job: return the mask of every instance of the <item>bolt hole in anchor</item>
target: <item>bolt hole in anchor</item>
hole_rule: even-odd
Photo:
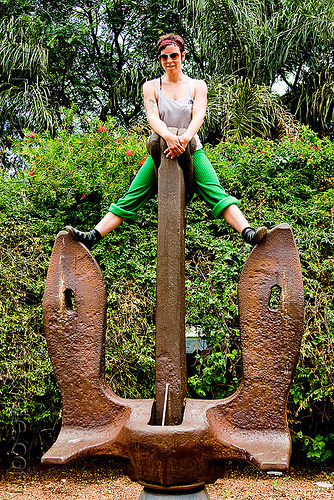
[[[74,293],[72,289],[67,288],[67,289],[64,290],[65,306],[67,310],[69,310],[74,311],[76,307],[74,295]]]
[[[281,288],[279,285],[275,285],[271,287],[271,292],[269,300],[269,305],[270,309],[275,310],[276,310],[279,308],[281,295]]]

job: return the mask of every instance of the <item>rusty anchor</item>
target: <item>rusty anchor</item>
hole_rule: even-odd
[[[221,477],[223,461],[230,459],[246,460],[264,471],[284,471],[288,469],[291,452],[291,440],[288,428],[286,410],[288,395],[298,358],[303,327],[303,287],[300,261],[291,228],[286,224],[278,225],[252,250],[243,267],[238,288],[243,374],[240,386],[234,395],[222,400],[194,400],[186,398],[186,378],[184,332],[184,262],[185,196],[183,172],[178,160],[168,160],[161,155],[159,178],[159,199],[157,293],[156,400],[126,400],[115,395],[106,383],[104,369],[106,314],[106,287],[100,268],[89,250],[63,230],[57,235],[50,262],[43,301],[45,329],[50,357],[62,395],[63,407],[62,427],[57,440],[42,458],[42,463],[61,464],[90,456],[105,455],[120,457],[130,478],[143,484],[149,492],[161,488],[167,491],[193,491]],[[278,307],[272,308],[270,304],[271,293],[276,287],[280,292]],[[170,225],[172,219],[174,233],[170,236],[161,225]],[[165,211],[162,205],[165,197],[169,204]],[[176,190],[177,196],[170,196],[170,189]],[[179,221],[170,211],[175,209]],[[163,303],[166,297],[168,308]]]

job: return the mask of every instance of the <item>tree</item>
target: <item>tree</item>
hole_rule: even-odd
[[[155,52],[155,41],[162,32],[176,31],[186,38],[187,55],[185,69],[190,76],[204,78],[209,84],[210,102],[213,106],[209,110],[210,120],[205,132],[212,139],[218,137],[224,127],[221,89],[229,78],[255,86],[253,92],[258,93],[259,86],[268,89],[262,94],[267,103],[273,83],[279,79],[285,82],[288,90],[283,97],[284,105],[304,123],[308,123],[321,134],[330,133],[333,116],[333,57],[334,53],[333,0],[168,0],[162,5],[155,0],[144,0],[139,4],[131,0],[112,0],[108,3],[97,0],[82,0],[78,3],[71,0],[39,0],[38,5],[30,0],[11,0],[0,5],[0,12],[5,19],[27,15],[39,33],[34,42],[48,51],[48,70],[43,72],[43,84],[38,85],[44,101],[57,110],[62,106],[69,107],[75,104],[78,114],[82,116],[87,112],[104,120],[109,116],[115,116],[126,125],[132,124],[144,117],[142,105],[141,86],[146,79],[158,76],[160,71]],[[272,95],[272,109],[277,109],[277,97]],[[3,70],[3,83],[8,84],[8,74]],[[249,125],[249,129],[254,133],[254,126]],[[262,110],[268,105],[263,103]]]
[[[41,41],[42,28],[38,18],[21,15],[16,19],[12,18],[3,20],[0,25],[0,133],[13,131],[22,135],[24,127],[31,127],[36,130],[47,129],[54,129],[57,122],[57,114],[50,104],[50,95],[47,83],[48,59],[48,51]]]
[[[64,0],[57,2],[42,0],[46,14],[40,14],[46,25],[46,41],[50,50],[50,76],[52,80],[52,91],[57,98],[58,104],[68,107],[75,102],[80,113],[90,112],[104,121],[109,116],[117,116],[124,124],[129,124],[143,115],[141,88],[145,80],[156,76],[159,68],[155,53],[156,38],[162,33],[169,30],[184,31],[182,18],[169,1],[162,6],[155,0],[145,0],[139,4],[131,0],[114,0],[108,3],[97,1],[85,0],[79,3]]]
[[[240,143],[246,137],[257,136],[278,139],[283,135],[296,136],[298,131],[291,115],[287,111],[280,98],[271,91],[270,87],[252,82],[249,78],[238,77],[233,75],[222,78],[212,79],[208,95],[208,111],[204,126],[206,135],[216,131],[219,126],[219,134],[225,138],[229,136]]]
[[[242,0],[182,0],[177,2],[179,8],[187,8],[188,16],[193,17],[196,28],[196,36],[200,43],[196,57],[205,61],[198,67],[205,78],[215,74],[223,78],[230,75],[246,78],[255,85],[266,85],[271,87],[278,78],[286,83],[288,89],[283,101],[303,123],[309,124],[321,134],[329,130],[333,119],[333,82],[334,26],[332,20],[334,16],[334,2],[326,0]]]
[[[164,32],[175,31],[182,34],[187,33],[186,21],[170,0],[161,5],[157,0],[145,0],[139,4],[133,0],[112,0],[108,3],[97,0],[84,0],[76,3],[71,0],[39,0],[38,6],[29,0],[11,0],[6,8],[0,5],[3,17],[15,16],[24,14],[34,17],[40,24],[43,34],[43,46],[48,48],[49,58],[48,78],[53,105],[57,108],[61,106],[69,107],[74,103],[79,114],[89,113],[105,121],[108,116],[117,116],[124,124],[130,124],[143,115],[141,88],[145,80],[159,75],[159,65],[156,57],[155,46],[158,36]]]

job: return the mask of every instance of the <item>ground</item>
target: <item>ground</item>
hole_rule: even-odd
[[[75,464],[58,466],[42,466],[36,463],[28,463],[24,471],[26,475],[13,474],[9,464],[0,466],[0,500],[6,500],[102,500],[137,500],[143,488],[139,484],[131,482],[127,477],[123,475],[115,463],[104,459],[92,459]],[[245,464],[228,462],[226,469],[225,476],[212,485],[206,485],[210,500],[318,500],[334,500],[334,471],[332,467],[322,467],[311,469],[292,467],[289,473],[281,477],[268,477],[250,466]]]

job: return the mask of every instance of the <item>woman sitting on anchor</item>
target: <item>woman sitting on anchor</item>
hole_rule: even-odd
[[[182,154],[190,140],[194,137],[196,141],[196,149],[193,155],[194,183],[194,190],[210,207],[215,218],[223,218],[239,232],[246,243],[255,246],[265,235],[267,231],[266,227],[261,227],[256,230],[251,227],[238,207],[238,200],[226,194],[219,181],[217,175],[203,150],[197,133],[203,121],[206,112],[207,98],[207,84],[202,80],[191,79],[182,72],[182,63],[185,58],[184,40],[178,35],[171,33],[159,38],[157,48],[159,59],[165,73],[162,77],[146,82],[143,87],[144,105],[147,118],[153,130],[159,135],[164,138],[167,144],[167,148],[164,152],[168,158],[172,159]],[[116,203],[111,205],[108,212],[93,230],[86,232],[80,231],[70,226],[66,226],[67,231],[76,239],[90,248],[104,236],[122,223],[124,219],[130,220],[134,219],[138,210],[145,202],[156,194],[156,182],[153,158],[149,156],[138,172],[129,189]],[[182,128],[187,130],[180,136],[175,135],[169,131],[168,127]]]

